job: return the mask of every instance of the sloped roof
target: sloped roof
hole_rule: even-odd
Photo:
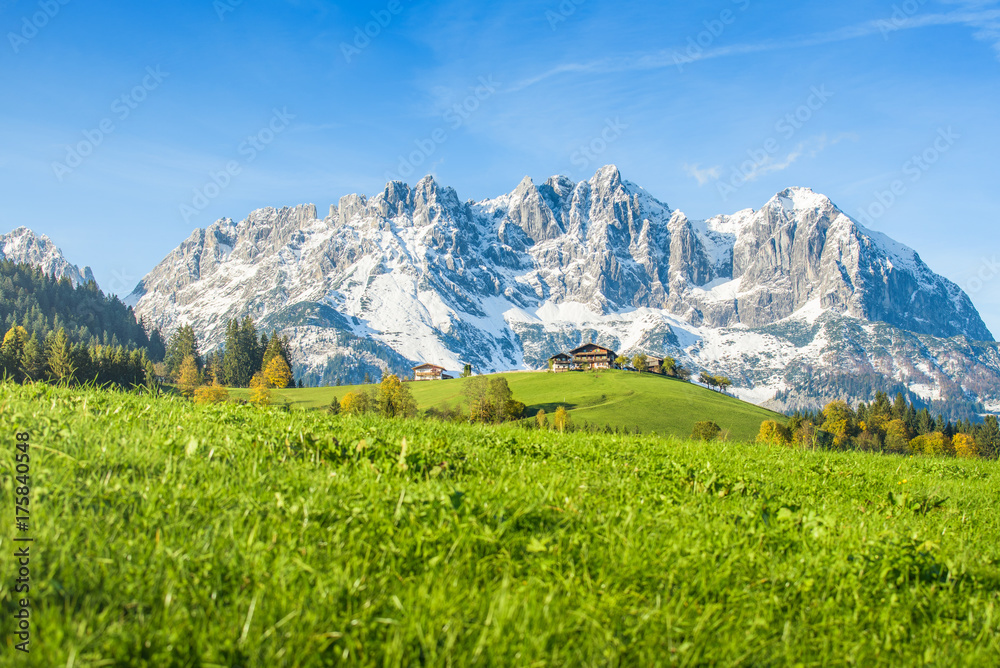
[[[415,371],[422,370],[436,370],[445,371],[445,368],[440,366],[428,363],[417,366],[411,368]]]
[[[592,350],[604,351],[613,355],[616,352],[611,349],[592,343],[588,343],[569,352],[574,355]]]

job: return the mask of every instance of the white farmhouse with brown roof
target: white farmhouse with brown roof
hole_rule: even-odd
[[[444,368],[437,365],[427,363],[413,367],[414,377],[414,381],[424,381],[450,379],[453,378],[446,374]]]

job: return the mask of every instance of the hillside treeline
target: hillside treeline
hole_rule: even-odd
[[[820,411],[795,412],[786,425],[771,421],[762,423],[758,441],[779,444],[797,444],[804,447],[882,452],[900,454],[915,454],[995,458],[1000,457],[1000,427],[996,416],[988,416],[979,424],[966,419],[951,421],[939,415],[935,418],[927,408],[918,409],[899,392],[891,402],[885,392],[878,392],[871,404],[861,403],[855,408],[842,401],[831,402]]]
[[[0,264],[0,322],[5,333],[15,326],[23,327],[29,338],[33,337],[41,344],[50,333],[63,329],[70,344],[82,344],[90,348],[105,346],[145,350],[149,359],[154,362],[162,361],[165,351],[163,339],[156,329],[147,330],[136,318],[133,310],[115,296],[106,296],[93,281],[74,287],[68,278],[57,279],[38,268],[3,260]]]
[[[94,382],[99,385],[114,385],[127,389],[149,385],[155,382],[154,368],[144,349],[134,348],[130,349],[120,345],[111,345],[72,343],[64,328],[49,332],[41,343],[35,335],[29,336],[25,327],[13,326],[7,332],[0,347],[0,377],[20,382],[32,381],[55,382],[74,384]]]
[[[0,348],[0,376],[19,382],[31,381],[110,384],[125,388],[147,385],[155,379],[152,363],[162,359],[166,349],[158,330],[147,331],[131,309],[114,296],[106,296],[93,281],[74,287],[68,278],[57,279],[38,268],[5,260],[0,262],[0,320],[4,334]]]

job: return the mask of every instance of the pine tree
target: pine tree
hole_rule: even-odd
[[[917,430],[918,435],[924,435],[932,433],[935,431],[934,421],[928,409],[924,408],[919,411],[917,415]]]
[[[206,381],[211,380],[214,384],[225,385],[224,359],[221,350],[215,350],[209,356],[206,362]]]
[[[61,328],[48,336],[46,342],[47,364],[50,377],[59,382],[73,382],[76,371],[76,367],[73,362],[70,345],[64,328]]]
[[[268,341],[263,353],[262,364],[262,368],[267,368],[267,366],[275,356],[281,356],[289,368],[292,368],[292,362],[289,350],[289,346],[287,337],[280,339],[276,331],[272,331],[272,335],[269,341],[263,336],[262,341]]]
[[[876,394],[875,399],[869,410],[869,418],[876,415],[882,417],[885,421],[889,420],[893,412],[893,408],[886,393],[882,391],[878,391]]]
[[[976,436],[976,440],[980,454],[984,457],[995,459],[1000,455],[1000,426],[996,415],[990,415],[985,418],[983,423],[979,428]]]
[[[158,363],[164,360],[166,352],[166,344],[159,330],[154,328],[149,335],[148,353],[148,357],[153,363]]]
[[[249,360],[249,368],[251,377],[262,370],[262,361],[263,353],[253,320],[248,316],[244,318],[241,327],[241,343],[245,346],[246,354]]]
[[[908,405],[904,396],[901,392],[897,393],[893,404],[891,413],[892,419],[906,420],[908,411]]]
[[[256,329],[251,318],[246,317],[241,324],[235,320],[227,321],[225,352],[223,362],[225,379],[227,384],[234,387],[247,387],[255,374],[260,373],[263,353],[260,349],[260,342],[257,336]]]
[[[170,340],[165,355],[164,362],[168,376],[175,378],[179,377],[181,366],[189,356],[193,358],[198,370],[202,369],[203,363],[198,348],[197,337],[191,324],[180,327]]]

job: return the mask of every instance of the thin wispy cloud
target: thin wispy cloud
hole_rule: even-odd
[[[816,158],[826,149],[845,140],[858,141],[858,136],[851,133],[844,133],[831,138],[824,134],[808,138],[800,142],[791,150],[783,155],[769,155],[758,161],[752,162],[751,166],[742,165],[727,170],[730,174],[739,176],[740,180],[747,182],[753,182],[768,174],[784,171],[790,168],[803,157]],[[683,168],[686,173],[697,181],[700,186],[723,179],[727,172],[720,165],[702,169],[699,164],[684,163]]]
[[[801,142],[782,159],[769,158],[761,163],[752,171],[745,176],[748,181],[753,181],[767,174],[786,170],[803,157],[815,158],[827,148],[836,145],[845,140],[858,140],[857,135],[846,133],[830,138],[825,134],[810,138]]]
[[[703,186],[712,181],[718,180],[722,174],[722,166],[715,166],[703,169],[697,164],[691,165],[686,163],[682,166],[685,172],[697,180],[699,186]]]
[[[1000,9],[981,11],[962,11],[908,16],[898,14],[831,31],[783,40],[775,40],[710,48],[692,54],[678,48],[661,50],[654,53],[629,55],[602,59],[584,63],[564,63],[531,77],[521,80],[506,88],[507,92],[515,92],[532,86],[552,77],[567,73],[606,73],[660,69],[671,67],[681,67],[701,61],[781,50],[799,49],[880,35],[887,39],[895,32],[937,26],[962,25],[977,29],[973,37],[985,41],[991,41],[1000,58]],[[978,3],[975,7],[988,6]]]

